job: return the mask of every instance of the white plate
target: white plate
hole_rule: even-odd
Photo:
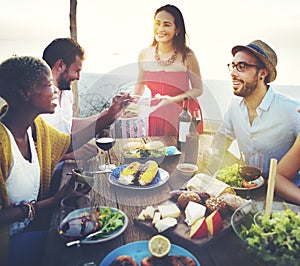
[[[120,235],[126,230],[128,223],[128,218],[125,213],[120,210],[119,209],[120,214],[124,215],[124,224],[123,226],[116,229],[115,231],[110,234],[105,234],[105,238],[101,238],[96,236],[94,238],[84,239],[81,242],[81,244],[91,244],[103,242],[108,241],[115,238]],[[73,219],[77,217],[80,217],[82,213],[86,212],[90,213],[90,208],[83,208],[71,212],[65,217],[58,228],[58,232],[60,231],[61,227],[61,225],[65,223],[69,220]],[[116,208],[110,207],[114,213],[115,212],[119,210]],[[100,206],[101,209],[107,208],[104,206]],[[62,237],[64,237],[65,238],[63,234]]]
[[[265,181],[263,177],[261,176],[255,180],[252,181],[252,183],[256,183],[257,185],[253,187],[250,187],[250,190],[256,189],[260,187],[264,184]],[[244,187],[241,188],[237,187],[233,187],[233,189],[238,190],[248,190],[248,188],[244,188]]]
[[[163,169],[159,168],[157,173],[155,177],[151,183],[147,185],[143,186],[139,185],[132,184],[134,185],[126,185],[119,182],[118,180],[120,173],[128,164],[125,164],[114,169],[110,175],[109,178],[109,182],[113,185],[120,187],[129,189],[133,189],[142,190],[155,188],[160,186],[164,184],[168,181],[169,177],[169,173]]]
[[[139,242],[134,242],[121,246],[118,248],[114,250],[105,257],[100,264],[100,266],[108,266],[118,257],[122,255],[126,255],[130,256],[137,261],[138,265],[140,265],[141,260],[151,255],[148,249],[148,242],[150,241],[137,241]],[[171,248],[169,255],[180,255],[185,256],[191,258],[195,261],[197,266],[200,266],[200,264],[196,258],[188,251],[185,249],[179,246],[173,244],[172,243]]]

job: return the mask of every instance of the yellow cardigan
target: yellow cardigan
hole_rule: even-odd
[[[46,123],[41,117],[37,117],[34,122],[36,135],[34,137],[35,144],[37,151],[41,172],[40,170],[40,187],[38,199],[39,200],[47,198],[49,195],[51,176],[57,163],[61,160],[63,156],[68,149],[71,141],[70,135],[58,131]],[[9,136],[2,123],[0,123],[0,209],[7,207],[10,205],[6,188],[6,181],[12,162],[12,154]],[[5,257],[8,253],[8,245],[9,233],[8,226],[0,227],[0,240],[1,244],[0,253],[0,264],[3,265],[2,263]],[[5,241],[7,244],[7,248],[5,251]]]

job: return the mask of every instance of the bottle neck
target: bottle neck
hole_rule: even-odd
[[[183,109],[187,111],[188,107],[188,100],[185,98],[183,102]]]

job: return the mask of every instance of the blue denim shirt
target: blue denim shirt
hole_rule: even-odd
[[[280,93],[275,92],[270,86],[267,92],[257,110],[258,116],[250,125],[247,107],[243,98],[234,96],[224,116],[224,122],[220,128],[219,132],[232,140],[237,140],[240,151],[244,153],[246,163],[251,165],[258,166],[259,158],[259,154],[262,154],[264,176],[268,176],[270,161],[271,158],[275,158],[279,161],[292,146],[300,131],[300,115],[297,111],[297,107],[300,106],[300,101],[296,99]]]

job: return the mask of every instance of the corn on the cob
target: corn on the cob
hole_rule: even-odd
[[[146,162],[141,170],[141,174],[138,180],[139,184],[143,186],[148,184],[152,182],[157,173],[158,169],[158,166],[156,162],[151,160]]]
[[[133,184],[133,182],[135,178],[136,173],[138,172],[141,166],[142,165],[138,162],[132,162],[120,172],[120,175],[118,181],[121,183],[126,185]]]

